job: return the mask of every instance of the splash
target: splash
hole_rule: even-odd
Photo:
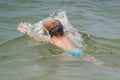
[[[50,14],[50,16],[48,18],[44,19],[33,25],[29,23],[24,23],[26,24],[26,28],[28,28],[28,30],[37,35],[45,35],[46,32],[48,36],[49,35],[47,30],[44,28],[43,23],[48,20],[51,19],[55,19],[59,20],[62,24],[64,29],[65,35],[70,37],[73,42],[77,47],[82,48],[83,44],[82,46],[82,41],[83,41],[81,36],[78,32],[78,30],[71,25],[68,19],[65,11],[61,11],[56,14],[58,15],[55,15],[55,13]],[[20,32],[25,34],[25,31],[19,28],[18,29]],[[40,38],[39,41],[44,41],[44,39],[42,38]]]

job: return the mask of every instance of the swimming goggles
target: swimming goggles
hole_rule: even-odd
[[[60,28],[63,26],[60,24],[54,27],[49,30],[49,34],[52,34],[57,33],[53,31],[56,30],[54,29]],[[62,30],[59,30],[56,32],[62,32]]]

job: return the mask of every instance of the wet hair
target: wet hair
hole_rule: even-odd
[[[60,21],[55,19],[50,19],[52,20],[49,20],[44,23],[44,27],[48,30],[51,37],[56,36],[63,36],[64,35],[63,26]]]

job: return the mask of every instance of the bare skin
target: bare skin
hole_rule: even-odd
[[[58,36],[60,37],[53,36],[51,39],[51,43],[65,50],[70,50],[75,48],[75,46],[69,37],[65,36]]]
[[[51,42],[52,44],[57,46],[65,50],[70,50],[75,48],[75,46],[69,37],[65,36],[54,36],[51,38]],[[32,39],[35,40],[37,40],[38,36],[38,35],[33,34],[32,32],[28,31],[28,29],[26,28],[24,23],[19,23],[19,27],[25,30],[27,35]],[[47,38],[49,36],[45,36],[44,34],[44,38]]]

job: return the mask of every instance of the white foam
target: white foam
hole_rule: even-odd
[[[62,24],[64,28],[65,35],[70,37],[71,39],[77,47],[82,48],[83,44],[82,46],[82,41],[83,41],[80,34],[79,35],[78,30],[71,25],[68,19],[65,11],[61,11],[56,14],[58,15],[52,14],[50,14],[50,16],[48,18],[44,19],[33,25],[29,23],[25,23],[27,28],[29,28],[27,29],[37,35],[44,35],[46,31],[48,34],[48,31],[44,28],[43,23],[48,20],[50,19],[54,19],[52,18],[59,20]],[[23,33],[27,33],[25,31],[19,28],[18,29],[19,31]],[[41,38],[40,37],[41,40],[39,41],[45,41]]]

